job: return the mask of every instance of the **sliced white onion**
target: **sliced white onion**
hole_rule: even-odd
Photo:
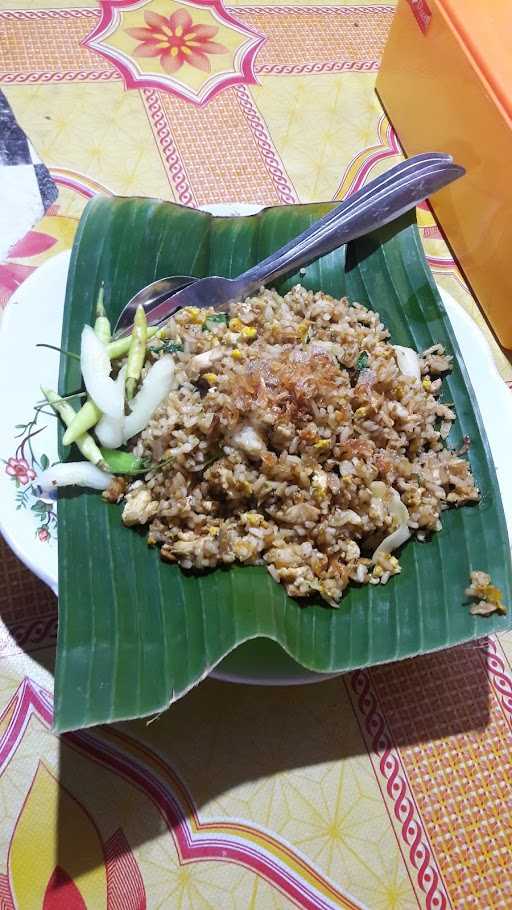
[[[397,529],[387,536],[379,545],[374,552],[371,559],[372,563],[375,563],[378,557],[382,554],[390,554],[397,549],[410,538],[411,534],[409,527],[406,525],[400,525]]]
[[[153,414],[159,406],[167,397],[171,389],[174,375],[174,360],[169,354],[157,360],[149,370],[138,392],[130,403],[131,413],[124,419],[124,441],[127,441],[146,427]]]
[[[399,493],[392,487],[387,486],[383,481],[375,481],[370,484],[370,490],[372,494],[384,502],[389,513],[392,516],[394,528],[392,532],[381,542],[372,555],[372,563],[374,563],[379,555],[383,553],[389,554],[402,545],[412,535],[408,526],[409,517],[409,513],[407,508],[401,500]]]
[[[114,381],[110,376],[111,366],[106,347],[96,335],[91,326],[86,325],[82,331],[81,342],[81,370],[87,392],[102,413],[117,419],[121,418],[123,414],[123,403],[119,395],[119,391]]]
[[[421,378],[421,368],[418,353],[411,348],[398,345],[393,345],[399,369],[403,375],[420,380]]]
[[[79,486],[102,490],[106,489],[114,475],[105,472],[88,462],[77,462],[59,463],[38,474],[37,483],[46,493],[62,486]]]
[[[409,520],[409,513],[407,508],[400,498],[398,491],[381,481],[372,481],[369,486],[372,494],[384,502],[390,515],[392,516],[394,526],[397,527],[403,524],[407,524]]]
[[[95,428],[95,434],[100,444],[105,447],[111,449],[119,448],[124,443],[124,421],[122,417],[119,419],[103,415]]]
[[[119,418],[114,418],[103,414],[95,428],[95,433],[102,446],[112,449],[116,449],[124,443],[124,415],[123,412]],[[116,388],[119,395],[122,408],[124,403],[124,390],[126,371],[126,364],[120,371],[115,381]]]

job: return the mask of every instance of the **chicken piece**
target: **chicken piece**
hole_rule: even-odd
[[[294,525],[300,525],[307,522],[316,522],[320,515],[320,510],[316,507],[307,503],[298,503],[298,504],[291,506],[284,511],[281,517],[284,522]]]
[[[225,350],[221,346],[210,349],[192,357],[189,366],[189,371],[192,373],[197,372],[199,373],[209,368],[215,361],[219,359],[225,354]]]
[[[233,433],[230,439],[230,444],[241,450],[251,457],[258,458],[267,452],[267,448],[261,435],[256,431],[252,425],[247,423],[238,426]]]
[[[122,515],[122,521],[127,526],[131,526],[137,524],[145,524],[153,518],[159,509],[159,502],[152,500],[150,491],[143,486],[140,486],[127,493],[124,507]]]

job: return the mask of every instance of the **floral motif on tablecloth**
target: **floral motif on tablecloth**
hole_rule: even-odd
[[[4,306],[17,289],[34,271],[41,264],[48,258],[70,247],[76,228],[76,220],[59,214],[59,205],[53,205],[34,229],[27,232],[10,250],[6,261],[0,263],[0,309]]]
[[[123,907],[130,910],[146,910],[145,890],[141,875],[122,830],[118,829],[105,843],[93,819],[82,803],[63,788],[44,762],[40,760],[11,837],[7,876],[3,878],[4,906],[8,910],[18,907],[36,906],[36,898],[42,899],[42,910],[85,910],[89,907]],[[58,850],[55,857],[55,845],[51,837],[44,838],[37,845],[38,861],[36,874],[28,877],[27,872],[35,845],[34,836],[41,818],[47,819],[58,808],[60,822]],[[80,844],[79,856],[90,864],[90,871],[80,874],[73,874],[78,866],[75,854],[76,844]]]
[[[95,29],[81,43],[109,60],[122,74],[127,88],[153,88],[172,93],[196,104],[204,105],[220,91],[234,85],[256,83],[253,67],[255,57],[264,37],[235,18],[224,6],[222,0],[184,0],[180,3],[169,0],[149,0],[145,3],[138,0],[102,0],[102,17]]]
[[[66,787],[42,756],[37,761],[13,825],[4,833],[9,839],[7,870],[0,870],[0,906],[6,910],[22,907],[31,910],[97,910],[147,910],[146,887],[135,845],[133,849],[122,827],[111,826],[111,818],[118,824],[115,804],[136,790],[148,814],[156,811],[160,818],[162,839],[167,835],[173,859],[181,879],[176,890],[181,896],[180,907],[205,906],[194,884],[191,867],[211,860],[210,877],[215,864],[229,863],[266,881],[289,901],[303,910],[364,910],[363,905],[343,891],[294,846],[256,825],[241,819],[202,820],[182,780],[162,757],[122,730],[110,727],[73,732],[62,737],[60,748],[94,768],[94,787],[105,786],[105,776],[114,775],[118,792],[109,808],[98,816],[88,803],[83,780],[71,779]],[[34,720],[48,731],[52,716],[51,693],[27,677],[20,684],[0,716],[0,776],[6,773],[9,765],[19,756]],[[220,893],[218,907],[224,906]],[[37,852],[37,863],[30,861]]]
[[[85,910],[89,908],[121,908],[125,910],[146,910],[146,893],[141,873],[122,828],[116,828],[109,837],[102,836],[95,820],[86,806],[63,786],[43,759],[39,759],[10,837],[6,872],[0,875],[0,906],[5,910],[14,910],[19,907],[47,910]],[[0,718],[0,774],[4,772],[25,738],[31,719],[35,717],[46,726],[50,724],[52,707],[49,694],[27,678],[20,685]]]
[[[158,57],[163,70],[172,75],[186,64],[208,73],[212,72],[209,55],[225,55],[229,53],[227,47],[211,40],[219,30],[217,26],[195,24],[185,8],[179,8],[167,18],[155,13],[149,12],[144,13],[145,27],[125,30],[130,36],[139,42],[133,51],[134,57]]]

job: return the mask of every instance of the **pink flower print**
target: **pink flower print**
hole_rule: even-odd
[[[17,458],[12,457],[8,459],[6,467],[6,473],[11,476],[16,478],[22,485],[26,485],[31,481],[35,479],[36,475],[33,469],[32,469],[24,458]]]
[[[168,18],[154,12],[145,12],[144,17],[147,27],[126,29],[127,34],[141,42],[133,51],[135,57],[159,57],[162,68],[171,75],[175,73],[186,63],[207,73],[211,71],[208,55],[225,54],[229,52],[225,46],[211,40],[218,32],[218,27],[201,24],[194,25],[191,17],[187,11],[181,7]]]

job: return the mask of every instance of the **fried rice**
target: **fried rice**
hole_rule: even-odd
[[[188,569],[204,570],[231,563],[262,564],[293,598],[319,595],[335,607],[350,582],[380,584],[401,571],[394,549],[414,534],[421,540],[440,529],[442,510],[479,500],[479,495],[466,458],[446,447],[445,440],[456,414],[439,399],[443,374],[450,369],[450,359],[438,345],[417,356],[418,376],[406,375],[379,315],[361,305],[296,286],[283,297],[273,290],[262,289],[258,295],[232,305],[226,319],[210,310],[184,309],[167,323],[168,344],[154,343],[149,364],[168,349],[175,350],[175,388],[130,447],[158,467],[129,485],[115,480],[106,498],[124,500],[124,525],[147,525],[149,544],[159,546],[164,559]]]

